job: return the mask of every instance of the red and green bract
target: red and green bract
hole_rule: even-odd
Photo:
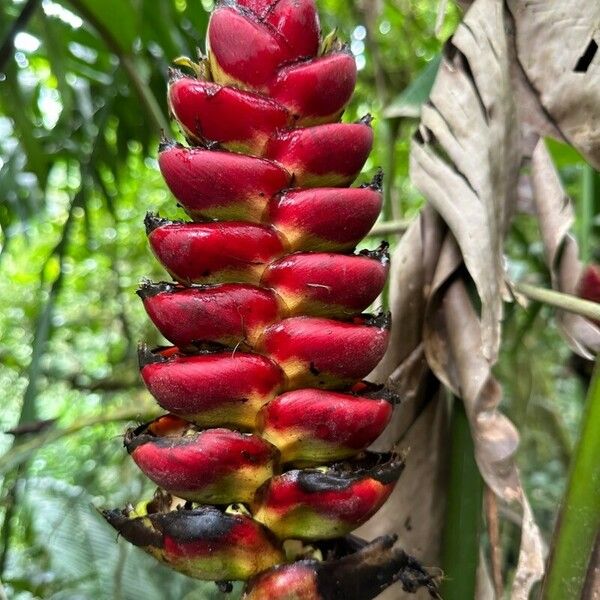
[[[191,221],[169,221],[151,213],[146,218],[146,232],[153,253],[174,281],[167,283],[144,282],[138,292],[151,321],[173,346],[151,350],[141,345],[139,355],[142,380],[167,415],[125,433],[125,446],[138,467],[162,489],[151,502],[104,514],[125,538],[176,570],[205,581],[251,580],[246,597],[325,599],[344,592],[346,598],[371,598],[400,577],[410,561],[386,538],[362,549],[339,540],[369,519],[390,495],[402,471],[403,461],[395,454],[379,455],[365,452],[390,422],[394,402],[386,391],[361,382],[384,356],[389,339],[390,317],[362,314],[383,291],[389,267],[386,244],[371,252],[355,249],[377,220],[381,207],[381,174],[360,187],[349,188],[363,168],[374,141],[370,116],[352,124],[339,122],[356,84],[356,63],[348,50],[332,37],[322,40],[314,0],[229,0],[219,4],[210,19],[207,36],[208,58],[189,75],[171,69],[168,96],[169,107],[191,148],[164,139],[159,150],[159,167],[168,186]],[[284,544],[289,539],[309,541],[312,548],[294,555]],[[325,581],[335,572],[349,572],[346,584]],[[311,551],[325,561],[306,558]]]

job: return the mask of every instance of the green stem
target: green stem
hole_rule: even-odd
[[[387,236],[393,234],[404,234],[410,225],[411,221],[409,220],[398,220],[396,221],[390,221],[379,224],[373,227],[373,229],[369,232],[368,236],[371,237]]]
[[[586,580],[582,594],[582,600],[597,600],[598,596],[597,592],[600,590],[600,532],[599,530],[596,540],[594,550],[589,562]]]
[[[142,79],[131,57],[120,45],[108,28],[104,26],[84,4],[78,0],[70,0],[70,3],[75,9],[97,32],[111,52],[115,54],[119,60],[121,66],[126,73],[142,104],[153,126],[157,133],[161,131],[167,132],[170,131],[169,123],[165,117],[156,98],[147,84]]]
[[[12,24],[0,46],[0,71],[4,71],[5,66],[8,60],[10,59],[13,52],[13,45],[16,34],[24,29],[31,18],[36,11],[40,3],[40,0],[27,0],[20,13]]]
[[[138,95],[144,106],[147,113],[157,132],[170,132],[170,126],[163,113],[156,98],[147,84],[141,78],[133,62],[132,58],[122,53],[117,54],[123,68],[127,74]]]
[[[385,143],[386,147],[385,156],[385,165],[384,170],[385,174],[384,185],[384,217],[386,221],[390,221],[402,215],[402,206],[395,207],[393,203],[393,192],[395,184],[397,163],[396,148],[397,139],[399,134],[401,120],[396,118],[385,120],[385,127],[386,135]]]
[[[132,421],[146,421],[157,417],[161,412],[157,409],[147,407],[140,403],[134,408],[129,408],[111,413],[81,419],[64,428],[51,428],[32,436],[26,441],[16,445],[0,458],[0,476],[18,467],[28,461],[33,454],[43,447],[64,438],[78,433],[85,429],[114,423]]]
[[[593,320],[600,321],[600,304],[579,298],[578,297],[524,283],[516,283],[512,285],[513,290],[523,295],[532,300],[537,301],[552,307],[576,314],[588,319]]]
[[[446,521],[443,534],[442,565],[445,577],[441,587],[441,596],[446,600],[467,600],[475,597],[476,575],[479,560],[480,536],[482,519],[483,483],[474,456],[474,446],[467,416],[461,400],[455,399],[451,425],[450,469],[447,499]]]
[[[569,598],[579,599],[585,582],[588,568],[600,530],[600,437],[598,433],[600,429],[600,358],[597,363],[588,394],[587,406],[580,438],[572,463],[568,486],[563,501],[562,511],[555,532],[552,551],[541,597],[545,600],[561,600]]]

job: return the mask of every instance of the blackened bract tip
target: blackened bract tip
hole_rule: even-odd
[[[378,327],[381,329],[392,329],[392,312],[383,312],[376,315],[369,320],[368,323],[371,327]]]
[[[180,69],[173,67],[168,67],[167,73],[168,83],[172,84],[176,82],[185,77],[184,73]]]
[[[127,511],[124,509],[103,509],[99,512],[109,524],[119,531],[119,527],[121,526],[124,521],[128,519],[127,515]]]
[[[174,511],[149,516],[153,525],[164,534],[179,542],[194,542],[200,540],[206,541],[215,540],[221,540],[227,536],[235,526],[240,524],[242,518],[235,516],[227,515],[216,507],[210,506],[205,506],[194,509]]]
[[[161,131],[161,137],[159,141],[159,145],[158,148],[159,154],[172,149],[177,148],[183,148],[183,146],[175,141],[174,139],[170,138],[166,135],[164,131]]]
[[[153,282],[147,279],[143,279],[136,293],[142,300],[146,300],[162,293],[172,293],[176,291],[178,287],[176,283],[162,282]]]
[[[126,510],[116,509],[112,510],[103,510],[102,514],[106,521],[121,535],[128,541],[138,547],[148,547],[163,548],[163,538],[162,534],[146,524],[144,519],[136,517],[132,518],[128,515]]]
[[[340,474],[307,469],[302,471],[297,472],[296,480],[300,488],[306,493],[327,493],[335,491],[342,491],[348,489],[353,483],[352,479]]]
[[[292,471],[295,480],[302,490],[308,493],[337,491],[341,491],[362,480],[371,478],[385,485],[395,482],[403,471],[405,464],[404,460],[400,455],[393,453],[383,453],[367,452],[361,457],[329,465],[326,471],[318,469],[307,469]]]
[[[393,406],[399,405],[403,402],[403,398],[399,393],[387,386],[383,386],[382,390],[380,392],[376,397],[386,401]]]
[[[355,459],[335,464],[331,466],[331,470],[336,470],[348,478],[352,478],[354,481],[366,478],[370,478],[375,479],[383,484],[391,483],[396,480],[404,467],[404,459],[398,454],[394,452],[378,452],[366,451],[362,455]],[[402,469],[398,472],[399,464],[402,465]],[[399,474],[394,478],[395,473]]]
[[[172,447],[179,444],[182,440],[179,438],[163,437],[165,438],[157,437],[151,430],[151,426],[161,418],[142,424],[136,427],[131,427],[126,430],[124,437],[124,445],[128,453],[131,454],[139,447],[152,442],[160,446]]]
[[[217,342],[210,342],[199,340],[192,340],[192,344],[194,348],[194,355],[202,355],[204,356],[218,354],[222,353],[228,349],[227,345]],[[241,343],[240,346],[244,346]]]
[[[123,439],[123,444],[129,454],[131,454],[135,448],[134,446],[134,442],[139,433],[140,427],[131,427],[126,430]],[[147,427],[144,424],[142,427],[143,428]]]
[[[383,190],[384,177],[384,173],[383,169],[379,168],[375,174],[371,182],[365,186],[375,191],[381,193]]]
[[[440,598],[435,580],[416,560],[400,548],[393,548],[397,540],[396,536],[385,536],[375,540],[361,549],[336,561],[325,561],[316,566],[318,590],[322,598],[345,598],[345,600],[373,600],[388,587],[399,581],[406,592],[414,593],[420,588],[425,588],[433,598]]]
[[[404,470],[405,466],[405,462],[403,458],[396,454],[392,454],[389,461],[375,467],[370,474],[372,478],[384,485],[387,485],[396,482]]]
[[[383,312],[376,315],[372,315],[367,318],[364,323],[367,326],[369,326],[387,330],[391,329],[392,321],[392,316],[391,312]]]
[[[202,140],[200,147],[210,151],[215,151],[222,150],[223,146],[218,142],[217,141],[209,140],[205,139],[207,140]]]
[[[390,260],[389,249],[389,245],[386,241],[382,241],[379,247],[374,250],[364,250],[359,253],[362,256],[375,260],[380,261],[384,265],[389,264]]]
[[[167,362],[166,358],[152,351],[146,344],[142,342],[138,346],[138,362],[140,370],[146,366],[151,364],[155,364]]]
[[[144,219],[144,223],[147,235],[151,234],[155,230],[159,228],[172,223],[172,222],[167,219],[161,217],[156,213],[148,212]]]
[[[400,394],[389,385],[376,384],[366,381],[361,384],[365,387],[352,392],[355,396],[377,400],[383,400],[394,406],[401,404],[403,399]]]

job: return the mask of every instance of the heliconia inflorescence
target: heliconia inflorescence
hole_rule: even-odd
[[[245,599],[322,600],[338,598],[369,600],[398,580],[408,592],[424,586],[436,597],[435,581],[412,558],[394,547],[395,537],[380,538],[369,544],[348,535],[374,515],[390,495],[404,468],[403,458],[392,450],[385,455],[366,451],[389,424],[396,399],[388,389],[362,381],[384,356],[389,338],[390,316],[363,314],[384,289],[389,267],[386,243],[372,251],[356,251],[356,246],[371,229],[381,210],[382,173],[363,186],[351,188],[369,156],[373,140],[370,115],[353,124],[339,121],[357,83],[353,55],[332,35],[322,38],[314,0],[226,0],[217,4],[207,28],[207,58],[196,64],[185,58],[176,62],[191,68],[191,76],[173,68],[169,74],[168,104],[190,147],[163,139],[159,149],[159,167],[168,186],[191,221],[170,221],[149,212],[145,224],[151,250],[174,281],[167,283],[143,282],[138,293],[151,320],[172,346],[153,349],[140,345],[139,366],[144,384],[167,414],[125,433],[125,447],[137,465],[160,488],[151,501],[103,514],[124,538],[176,570],[204,581],[247,581]]]

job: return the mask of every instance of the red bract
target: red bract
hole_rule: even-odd
[[[343,536],[366,522],[382,505],[391,493],[404,467],[403,461],[395,455],[385,457],[374,455],[365,460],[363,464],[342,463],[323,469],[293,470],[273,478],[258,492],[253,507],[254,518],[265,525],[281,539],[331,539]],[[373,466],[367,466],[372,462],[381,461]]]
[[[243,600],[264,600],[268,598],[280,600],[323,600],[327,598],[320,592],[317,573],[321,563],[314,561],[298,561],[290,565],[281,565],[261,575],[249,585]]]
[[[214,80],[219,84],[261,91],[267,91],[276,74],[279,67],[291,58],[282,38],[270,28],[266,27],[248,13],[242,12],[235,7],[225,6],[214,11],[209,22],[207,37],[211,70]]]
[[[291,124],[290,114],[285,108],[276,102],[263,96],[226,87],[213,83],[176,75],[172,79],[169,89],[169,105],[175,117],[181,125],[188,138],[197,142],[216,142],[230,150],[256,155],[262,155],[270,136],[278,129],[284,128]]]
[[[146,228],[151,248],[158,260],[174,279],[183,283],[202,283],[207,284],[229,282],[239,282],[258,283],[267,265],[283,254],[284,250],[281,240],[276,232],[272,228],[246,223],[231,222],[225,223],[188,223],[168,221],[153,215],[146,215]]]
[[[383,431],[391,419],[393,406],[387,399],[374,399],[315,389],[305,389],[285,393],[272,401],[262,409],[258,419],[259,431],[262,437],[273,444],[280,450],[282,463],[320,464],[348,458],[365,449],[375,441]]]
[[[262,286],[273,288],[285,303],[290,315],[310,315],[336,317],[347,317],[361,312],[370,306],[384,289],[389,267],[389,256],[387,252],[387,244],[383,244],[380,249],[374,252],[363,252],[357,255],[324,254],[320,253],[292,254],[273,263],[267,268],[261,281]]]
[[[136,463],[147,476],[164,490],[178,497],[207,504],[227,504],[235,502],[249,502],[253,499],[256,489],[272,476],[278,453],[273,446],[254,435],[237,433],[226,429],[213,429],[201,431],[178,417],[167,416],[128,431],[125,435],[125,446]]]
[[[213,219],[261,222],[271,197],[290,185],[291,177],[281,166],[270,161],[238,154],[200,149],[188,149],[169,143],[164,143],[159,153],[159,165],[164,178],[172,192],[189,215],[196,220],[206,220]]]
[[[272,139],[267,149],[267,157],[281,164],[294,178],[295,185],[299,187],[348,186],[355,180],[365,163],[371,150],[373,142],[373,133],[370,123],[370,118],[366,118],[363,122],[351,124],[338,123],[280,132]]]
[[[189,576],[208,581],[246,580],[285,560],[285,556],[280,546],[265,528],[250,518],[242,515],[227,514],[213,507],[203,507],[185,510],[181,505],[176,510],[153,512],[149,503],[147,512],[140,514],[131,507],[121,510],[104,511],[103,515],[122,537],[171,567]]]
[[[137,292],[142,299],[147,313],[155,325],[168,341],[184,350],[193,350],[207,342],[236,347],[245,344],[253,345],[266,326],[280,319],[280,302],[273,291],[246,284],[225,284],[210,286],[199,286],[185,287],[180,285],[167,283],[154,284],[146,281]]]
[[[287,389],[291,390],[306,387],[315,387],[327,389],[339,389],[352,384],[368,375],[382,358],[386,350],[389,336],[390,321],[388,315],[376,318],[356,318],[352,323],[320,318],[300,317],[287,319],[268,328],[265,332],[261,347],[268,356],[282,367],[287,377]]]
[[[302,59],[314,57],[318,52],[320,28],[315,6],[313,0],[282,0],[268,6],[254,3],[245,10],[245,3],[218,8],[212,15],[208,26],[207,43],[213,78],[219,83],[266,92],[277,74],[278,69],[285,64]]]
[[[356,61],[350,52],[339,52],[327,56],[287,67],[281,70],[270,91],[271,97],[287,108],[297,118],[297,125],[314,125],[338,120],[351,97],[356,83]]]
[[[291,190],[275,198],[271,203],[269,214],[269,220],[284,237],[291,251],[350,251],[368,234],[379,215],[382,205],[381,186],[381,179],[379,175],[371,185],[359,188],[342,189],[338,188],[324,188],[305,190]]]
[[[153,353],[142,347],[140,354],[140,370],[142,378],[149,391],[164,409],[204,427],[210,427],[226,425],[236,428],[252,429],[255,424],[256,415],[262,406],[275,397],[281,390],[284,380],[282,371],[275,363],[262,356],[231,351],[210,353],[191,356],[184,356],[168,350]]]
[[[259,13],[262,21],[273,29],[282,40],[282,45],[287,49],[287,62],[301,59],[314,57],[317,53],[319,48],[320,28],[318,16],[314,0],[281,0],[271,4],[270,8]]]

